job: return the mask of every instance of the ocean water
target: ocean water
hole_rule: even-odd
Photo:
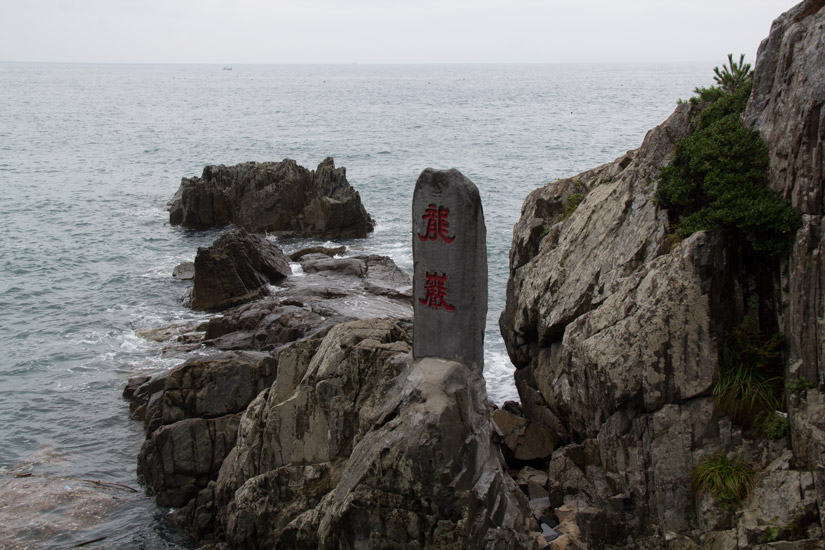
[[[205,317],[181,305],[185,285],[170,278],[174,265],[194,258],[197,247],[210,244],[223,230],[197,232],[169,226],[165,206],[184,176],[200,175],[204,165],[291,158],[312,169],[327,156],[334,156],[378,224],[367,239],[342,242],[355,251],[387,254],[409,273],[412,269],[410,208],[413,186],[423,168],[457,168],[479,187],[486,217],[490,292],[485,354],[488,395],[497,403],[517,398],[510,365],[496,322],[504,303],[510,240],[525,196],[538,185],[600,165],[640,145],[647,130],[664,120],[695,86],[711,84],[712,70],[703,64],[639,65],[299,66],[234,66],[230,72],[219,66],[0,64],[0,369],[0,474],[28,464],[35,473],[101,480],[138,487],[134,464],[144,434],[119,395],[128,377],[174,366],[176,361],[161,357],[161,344],[141,339],[134,331]],[[58,547],[105,536],[109,548],[178,548],[188,544],[163,522],[165,512],[139,493],[107,513],[102,524],[87,532],[31,535],[36,543]],[[313,243],[293,242],[283,245],[288,251]]]

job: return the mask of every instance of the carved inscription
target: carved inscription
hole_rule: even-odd
[[[483,368],[483,344],[487,303],[486,232],[478,190],[472,182],[456,170],[439,171],[427,169],[419,176],[413,196],[413,235],[415,317],[413,352],[415,358],[436,357],[460,362],[473,368]]]

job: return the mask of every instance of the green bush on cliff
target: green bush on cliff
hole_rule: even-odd
[[[676,233],[683,238],[701,230],[726,229],[742,235],[755,251],[775,257],[788,253],[791,234],[801,226],[801,216],[790,204],[767,186],[768,150],[758,132],[745,128],[740,121],[752,88],[749,66],[736,64],[729,55],[733,68],[715,69],[720,86],[695,89],[698,96],[690,100],[699,112],[695,131],[676,146],[672,163],[661,170],[661,177],[656,195],[657,202],[668,210],[677,227]]]

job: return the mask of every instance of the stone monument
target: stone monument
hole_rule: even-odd
[[[483,344],[487,310],[487,271],[486,230],[478,188],[457,170],[435,170],[427,168],[423,171],[416,182],[413,198],[412,231],[414,266],[413,288],[414,316],[413,357],[415,361],[428,357],[440,358],[464,364],[481,374],[483,367]]]

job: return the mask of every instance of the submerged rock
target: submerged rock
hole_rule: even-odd
[[[192,292],[192,309],[217,311],[259,298],[268,294],[267,284],[279,281],[292,273],[288,260],[279,247],[262,236],[235,229],[219,237],[212,246],[199,248],[195,260],[194,286]]]
[[[70,461],[72,457],[61,453],[48,445],[7,469],[0,470],[0,548],[7,550],[25,550],[33,548],[75,548],[98,542],[109,547],[121,547],[128,544],[133,533],[124,534],[114,527],[118,522],[111,519],[142,505],[143,496],[132,487],[104,480],[52,475],[44,473],[54,469],[54,465]]]
[[[199,229],[231,224],[252,232],[267,232],[286,237],[335,239],[362,238],[373,229],[374,223],[362,205],[359,194],[348,184],[344,167],[335,168],[333,158],[327,158],[312,172],[289,159],[279,162],[249,162],[232,166],[206,166],[201,177],[183,178],[179,189],[169,204],[170,224]]]

